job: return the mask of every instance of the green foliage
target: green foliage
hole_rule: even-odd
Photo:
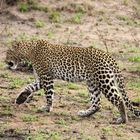
[[[88,47],[93,48],[97,48],[97,44],[94,40],[91,45]]]
[[[62,140],[60,133],[56,132],[52,132],[50,133],[49,134],[49,139],[52,140]]]
[[[0,75],[1,78],[9,78],[9,74],[6,72],[2,73]]]
[[[65,125],[67,125],[66,121],[62,119],[55,121],[56,124]]]
[[[118,19],[125,22],[125,24],[132,26],[140,26],[140,20],[138,19],[133,19],[132,17],[125,15],[124,15],[117,16]]]
[[[53,31],[49,31],[47,32],[47,36],[50,40],[54,35]]]
[[[44,96],[44,90],[41,90],[37,91],[36,95],[39,96]]]
[[[69,90],[70,89],[75,90],[79,89],[79,86],[75,83],[69,82],[67,86]]]
[[[9,105],[5,106],[3,111],[1,110],[0,112],[1,116],[13,116],[13,108],[12,110],[11,106],[7,106]],[[1,99],[0,98],[0,100],[1,100]]]
[[[29,36],[24,32],[22,33],[20,33],[16,38],[17,41],[26,40],[30,39],[29,38]]]
[[[82,20],[83,13],[76,13],[70,20],[72,23],[79,24],[81,23],[81,18]]]
[[[123,4],[127,6],[128,6],[128,5],[130,1],[131,0],[123,0]]]
[[[113,132],[112,126],[109,126],[102,128],[102,131],[106,134],[107,134],[111,135]]]
[[[132,56],[131,58],[130,56],[128,60],[131,62],[140,62],[140,56]]]
[[[5,64],[4,62],[0,62],[0,68],[2,68],[6,65]]]
[[[45,140],[47,135],[45,135],[49,133],[44,129],[40,129],[38,130],[34,133],[29,135],[26,139],[27,140]]]
[[[40,3],[36,0],[27,0],[29,1],[21,2],[19,3],[18,8],[20,12],[27,12],[32,9],[32,10],[36,10],[41,11],[48,12],[48,7],[40,5],[38,4]]]
[[[41,20],[37,20],[35,21],[35,25],[37,28],[41,28],[45,26],[45,25],[44,21]]]
[[[128,83],[128,87],[129,87],[134,90],[136,90],[134,89],[140,90],[140,80],[138,79],[134,79],[136,80],[133,80]]]
[[[28,3],[24,2],[20,3],[19,2],[18,8],[20,12],[27,12],[29,10],[29,6]]]
[[[79,91],[78,96],[83,98],[87,98],[88,96],[87,91],[86,91],[82,90],[84,91]]]
[[[34,115],[27,114],[23,114],[21,117],[22,121],[27,122],[29,122],[38,121],[38,117]]]
[[[61,21],[61,17],[59,12],[57,11],[51,11],[49,14],[49,19],[53,22],[59,23]]]
[[[13,77],[15,78],[10,78],[10,87],[11,89],[18,88],[20,87],[26,83],[25,80],[18,78],[17,78]]]

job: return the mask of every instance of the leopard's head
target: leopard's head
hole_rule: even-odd
[[[5,63],[7,64],[7,68],[12,70],[16,70],[17,68],[17,67],[21,61],[18,51],[17,46],[13,45],[12,47],[8,49],[6,54]]]

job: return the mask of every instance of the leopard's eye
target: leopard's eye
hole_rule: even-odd
[[[9,63],[8,61],[8,65],[12,67],[14,64],[14,63],[10,61]]]

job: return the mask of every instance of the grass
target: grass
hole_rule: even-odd
[[[18,34],[18,36],[16,38],[17,41],[26,41],[26,40],[38,40],[38,39],[41,39],[41,37],[39,35],[30,35],[25,33],[25,32],[22,32],[22,33]],[[42,21],[42,24],[40,20],[38,20],[34,23],[37,28],[40,28],[45,26],[45,23]],[[10,43],[9,45],[11,45],[12,42],[13,42],[13,40],[11,40],[9,43]],[[44,25],[42,25],[44,23]],[[39,22],[40,22],[40,23]]]
[[[29,7],[28,3],[24,2],[20,2],[22,3],[19,3],[18,8],[20,12],[25,12],[29,11]]]
[[[54,32],[52,31],[48,31],[47,33],[47,37],[50,39],[54,36]]]
[[[10,88],[12,89],[21,87],[27,82],[25,80],[18,78],[13,77],[15,78],[10,78]]]
[[[10,99],[9,97],[4,96],[0,96],[0,101],[6,101]],[[1,89],[1,91],[2,91],[2,90]]]
[[[5,63],[4,62],[0,62],[0,68],[4,68],[5,67]]]
[[[9,105],[5,105],[3,109],[3,110],[0,111],[0,115],[3,116],[7,117],[5,116],[9,117],[8,116],[10,117],[13,116],[13,108]]]
[[[130,1],[131,0],[123,0],[123,4],[126,6],[128,6]]]
[[[138,19],[133,19],[132,17],[125,15],[120,15],[116,17],[118,18],[118,19],[124,22],[125,22],[126,25],[135,26],[140,26],[140,20]]]
[[[140,56],[131,56],[133,57],[129,57],[128,60],[131,62],[140,62]]]
[[[102,132],[104,132],[106,134],[111,135],[113,132],[112,126],[107,126],[103,128],[102,127]]]
[[[132,80],[128,82],[128,87],[133,90],[140,90],[140,79],[134,79],[136,80]]]
[[[88,98],[88,91],[84,90],[80,90],[78,94],[79,97],[84,98]]]
[[[139,73],[140,71],[140,67],[139,63],[135,63],[134,67],[133,65],[132,65],[128,67],[128,70],[131,72],[135,73]]]
[[[90,44],[89,48],[97,48],[97,46],[98,46],[96,41],[93,41],[91,45]]]
[[[56,119],[55,124],[64,125],[64,126],[67,125],[66,121],[63,119],[59,119],[61,120],[57,120]]]
[[[26,2],[20,2],[18,5],[18,10],[21,12],[27,12],[31,10],[36,10],[46,12],[48,12],[48,7],[40,5],[38,1],[36,0],[29,0]]]
[[[16,37],[16,39],[17,41],[26,40],[30,39],[29,38],[29,34],[28,36],[25,32],[21,33]]]
[[[45,26],[45,22],[41,20],[36,20],[35,23],[34,23],[37,28],[43,28]]]
[[[49,14],[49,18],[51,22],[59,23],[61,21],[61,17],[60,12],[56,11],[51,11]]]
[[[47,135],[45,135],[49,133],[44,129],[39,129],[34,132],[36,133],[33,133],[27,136],[26,139],[27,140],[42,140],[46,139]]]
[[[73,90],[78,90],[79,89],[79,85],[78,85],[75,83],[70,82],[67,84],[67,88]]]
[[[9,78],[9,73],[7,72],[3,72],[5,73],[1,73],[0,76],[2,78]]]
[[[22,121],[25,122],[31,122],[38,121],[38,117],[34,115],[27,114],[23,114],[21,117]]]
[[[38,93],[34,94],[37,96],[44,96],[44,90],[43,89],[36,92]]]
[[[34,10],[42,11],[47,12],[48,12],[48,7],[47,7],[43,5],[43,6],[39,4],[39,1],[37,0],[28,0],[28,4],[29,4],[31,9]]]
[[[50,132],[49,135],[48,139],[53,140],[62,140],[61,134],[58,132]]]
[[[76,13],[72,18],[67,21],[70,21],[71,23],[80,24],[82,21],[83,13]]]

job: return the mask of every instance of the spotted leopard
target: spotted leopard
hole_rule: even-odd
[[[128,119],[127,120],[127,115],[125,107],[128,107],[129,110],[133,112],[136,116],[140,116],[140,111],[133,107],[140,104],[130,101],[125,91],[123,78],[117,64],[110,54],[98,49],[92,48],[88,48],[74,47],[59,45],[54,45],[45,40],[37,40],[35,41],[25,41],[15,42],[12,46],[7,52],[5,61],[8,65],[11,70],[15,70],[20,62],[23,60],[27,60],[31,62],[33,66],[35,78],[34,82],[26,86],[24,90],[19,94],[16,100],[16,104],[21,104],[25,102],[32,96],[34,92],[43,88],[45,93],[46,100],[46,104],[44,105],[42,109],[48,112],[52,110],[54,92],[53,89],[53,79],[61,79],[67,81],[75,82],[82,81],[86,81],[88,89],[90,96],[91,106],[86,110],[82,110],[78,112],[78,116],[85,117],[92,115],[100,109],[100,97],[102,92],[105,96],[111,103],[117,107],[121,115],[117,120],[116,123],[126,123]]]

